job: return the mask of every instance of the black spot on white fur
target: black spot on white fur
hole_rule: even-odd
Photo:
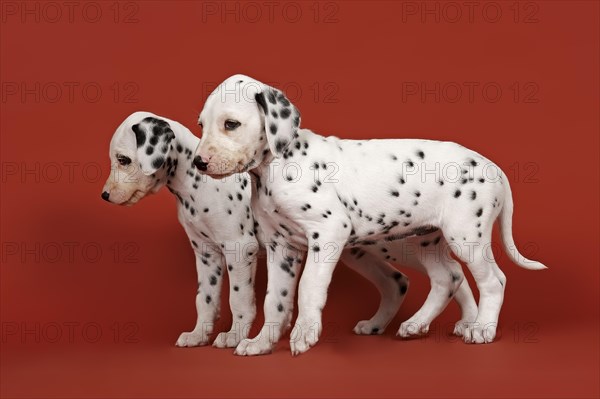
[[[157,169],[161,167],[164,163],[165,159],[164,157],[156,157],[152,162],[152,166]]]
[[[132,129],[135,134],[136,140],[136,144],[138,148],[144,145],[146,141],[146,133],[141,129],[139,124],[132,125]]]

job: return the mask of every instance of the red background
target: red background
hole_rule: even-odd
[[[482,14],[485,3],[479,3],[471,16],[463,5],[459,21],[446,3],[428,2],[434,14],[420,14],[422,2],[295,2],[303,12],[299,20],[278,1],[271,21],[265,7],[259,20],[246,3],[227,3],[240,14],[206,15],[207,7],[224,7],[222,2],[96,2],[103,16],[95,23],[93,10],[78,2],[71,20],[65,7],[57,23],[54,11],[37,2],[25,3],[35,14],[22,14],[22,2],[2,2],[1,54],[2,258],[1,279],[1,394],[5,397],[309,397],[507,397],[599,397],[598,193],[599,103],[599,7],[597,1],[555,1],[523,3],[496,2]],[[148,110],[180,121],[198,133],[195,122],[209,89],[238,71],[286,89],[303,114],[303,127],[347,138],[416,137],[456,141],[491,158],[510,175],[516,207],[513,235],[524,252],[550,266],[543,272],[524,271],[499,254],[499,263],[509,280],[501,319],[502,335],[493,345],[469,346],[452,339],[445,330],[460,316],[453,303],[436,322],[437,331],[422,339],[403,341],[394,338],[397,327],[421,305],[429,288],[427,279],[409,270],[411,290],[403,308],[382,337],[358,337],[350,332],[356,321],[370,317],[379,299],[370,284],[344,268],[337,269],[325,315],[325,338],[307,354],[292,359],[286,339],[270,357],[234,358],[230,350],[174,348],[176,337],[194,326],[196,282],[192,251],[175,217],[175,200],[165,191],[131,208],[114,207],[100,200],[100,190],[109,172],[108,143],[115,128],[131,111]],[[433,88],[438,81],[442,92],[438,103],[432,94],[408,95],[403,87]],[[484,85],[503,89],[496,102],[481,93]],[[257,291],[262,302],[265,284],[264,260],[260,265]],[[220,331],[230,320],[225,301]],[[470,98],[465,82],[475,82],[474,97]],[[502,12],[499,22],[492,22],[498,6]],[[75,323],[73,338],[68,336],[69,323]],[[100,87],[103,93],[95,100],[94,87]],[[94,343],[95,331],[96,326],[103,335]],[[457,99],[456,84],[464,90]],[[74,244],[72,259],[66,248]],[[70,99],[68,85],[75,87]]]

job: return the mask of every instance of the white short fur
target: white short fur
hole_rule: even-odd
[[[233,322],[230,331],[219,334],[213,344],[218,347],[234,347],[246,336],[256,314],[254,282],[258,244],[255,225],[250,206],[250,193],[249,176],[245,174],[236,175],[222,181],[199,175],[192,164],[192,153],[200,141],[187,128],[175,121],[146,112],[136,112],[129,116],[116,130],[110,143],[111,174],[103,189],[103,198],[117,204],[132,205],[150,193],[156,192],[165,185],[177,198],[177,216],[189,239],[195,254],[198,280],[198,291],[196,296],[197,320],[193,331],[181,333],[176,343],[180,347],[206,345],[220,311],[221,286],[224,273],[228,272],[230,283],[229,299]],[[119,163],[125,158],[129,161],[125,166]]]
[[[321,313],[326,301],[328,287],[335,267],[345,246],[363,246],[374,250],[397,239],[439,230],[444,237],[432,247],[449,247],[456,256],[467,264],[478,286],[480,297],[476,319],[464,331],[465,342],[486,343],[494,340],[505,288],[506,278],[495,262],[490,247],[493,222],[499,217],[502,238],[507,253],[518,266],[530,269],[544,269],[545,265],[523,258],[514,245],[511,229],[513,202],[508,180],[497,166],[479,154],[454,143],[423,140],[343,140],[333,136],[323,137],[300,127],[300,114],[282,92],[246,76],[236,75],[229,78],[209,96],[199,118],[204,133],[195,154],[200,162],[194,163],[210,176],[221,177],[250,170],[253,180],[252,208],[268,242],[274,243],[274,248],[292,249],[294,254],[287,267],[273,254],[275,260],[269,264],[269,289],[265,303],[266,328],[273,324],[285,326],[291,304],[279,308],[285,317],[273,311],[279,301],[276,289],[293,289],[301,258],[307,258],[299,285],[299,314],[291,340],[292,354],[303,353],[317,342],[321,331]],[[249,346],[254,352],[269,351],[271,347],[260,340],[243,340],[237,350],[243,354]],[[294,268],[286,281],[284,277],[293,264]],[[278,333],[269,335],[274,342],[280,337]],[[405,335],[401,326],[399,334]]]
[[[136,112],[128,117],[115,131],[110,144],[111,174],[103,189],[103,199],[116,204],[130,205],[165,186],[177,197],[178,217],[187,234],[195,254],[198,279],[198,292],[196,297],[197,321],[193,331],[182,333],[176,344],[184,347],[208,344],[215,320],[219,314],[221,279],[226,268],[230,279],[230,306],[234,321],[230,330],[219,334],[212,345],[218,347],[234,347],[246,336],[255,315],[255,302],[253,288],[257,239],[261,236],[250,210],[249,176],[246,172],[219,181],[199,174],[192,166],[192,150],[200,141],[187,128],[175,121],[147,112]],[[358,334],[381,334],[401,305],[408,287],[408,279],[388,262],[398,262],[429,274],[432,281],[431,292],[422,308],[411,319],[404,323],[403,336],[425,333],[431,322],[449,300],[448,292],[454,292],[463,314],[454,331],[461,336],[466,322],[474,320],[476,313],[476,305],[458,264],[448,257],[444,259],[444,267],[437,266],[437,259],[444,255],[436,251],[424,251],[422,243],[442,240],[438,232],[422,236],[409,238],[379,247],[364,246],[364,250],[357,248],[343,252],[342,260],[351,268],[372,282],[380,292],[382,299],[378,310],[371,319],[358,322],[354,330]],[[277,291],[286,305],[293,300],[293,288],[286,299],[281,290]],[[244,354],[253,354],[253,347],[242,344]],[[292,270],[297,270],[297,265],[292,265]]]

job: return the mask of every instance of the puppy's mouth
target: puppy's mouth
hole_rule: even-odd
[[[256,165],[256,162],[253,158],[252,160],[243,166],[242,171],[238,172],[240,173],[245,172],[252,168]]]
[[[238,163],[239,166],[234,169],[235,170],[223,172],[211,170],[210,163],[206,171],[202,172],[212,178],[217,179],[221,179],[235,174],[247,172],[249,169],[253,168],[256,163],[255,160],[251,160],[251,161],[245,164]]]
[[[215,173],[214,173],[206,171],[204,174],[214,179],[222,179],[227,177],[230,176],[236,172]]]
[[[141,190],[136,190],[130,198],[126,201],[120,204],[120,205],[127,206],[131,206],[135,204],[145,197],[148,193]]]
[[[251,160],[251,161],[245,164],[244,164],[232,173],[244,173],[251,169],[256,165],[256,161],[255,160]]]

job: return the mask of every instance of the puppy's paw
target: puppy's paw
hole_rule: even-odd
[[[268,338],[264,338],[260,335],[253,339],[243,339],[237,346],[234,352],[235,355],[244,356],[253,356],[269,354],[274,350],[275,344],[270,342]]]
[[[453,334],[460,337],[464,337],[465,336],[465,332],[469,325],[473,323],[475,319],[475,317],[471,319],[466,319],[464,318],[456,322],[454,328]]]
[[[291,353],[294,356],[304,353],[317,343],[321,332],[321,324],[317,321],[307,321],[297,320],[293,330],[292,331],[290,339]]]
[[[233,348],[238,346],[241,341],[243,337],[240,335],[239,331],[230,331],[228,332],[222,332],[218,334],[216,338],[213,342],[212,346],[216,348]]]
[[[430,324],[426,323],[417,320],[412,322],[410,319],[402,323],[396,335],[403,338],[407,338],[417,336],[425,335],[429,332]]]
[[[463,331],[463,339],[465,343],[476,344],[481,344],[490,343],[494,341],[496,334],[496,330],[497,326],[496,323],[485,323],[475,322],[473,323],[466,323],[466,327]]]
[[[454,327],[453,334],[460,337],[464,337],[466,328],[467,328],[468,322],[467,322],[463,320],[460,320],[456,322]]]
[[[202,346],[207,345],[209,340],[207,335],[201,332],[197,332],[191,331],[193,332],[185,332],[180,335],[175,345],[179,347],[191,347]]]
[[[474,323],[477,318],[478,313],[478,309],[474,306],[470,306],[466,308],[463,308],[462,312],[462,316],[460,320],[455,323],[454,332],[453,330],[454,335],[462,337],[466,336],[465,335],[465,331],[469,325]]]
[[[353,332],[358,335],[380,335],[384,332],[384,328],[382,328],[375,322],[371,320],[363,320],[358,322],[356,326],[354,327]]]

